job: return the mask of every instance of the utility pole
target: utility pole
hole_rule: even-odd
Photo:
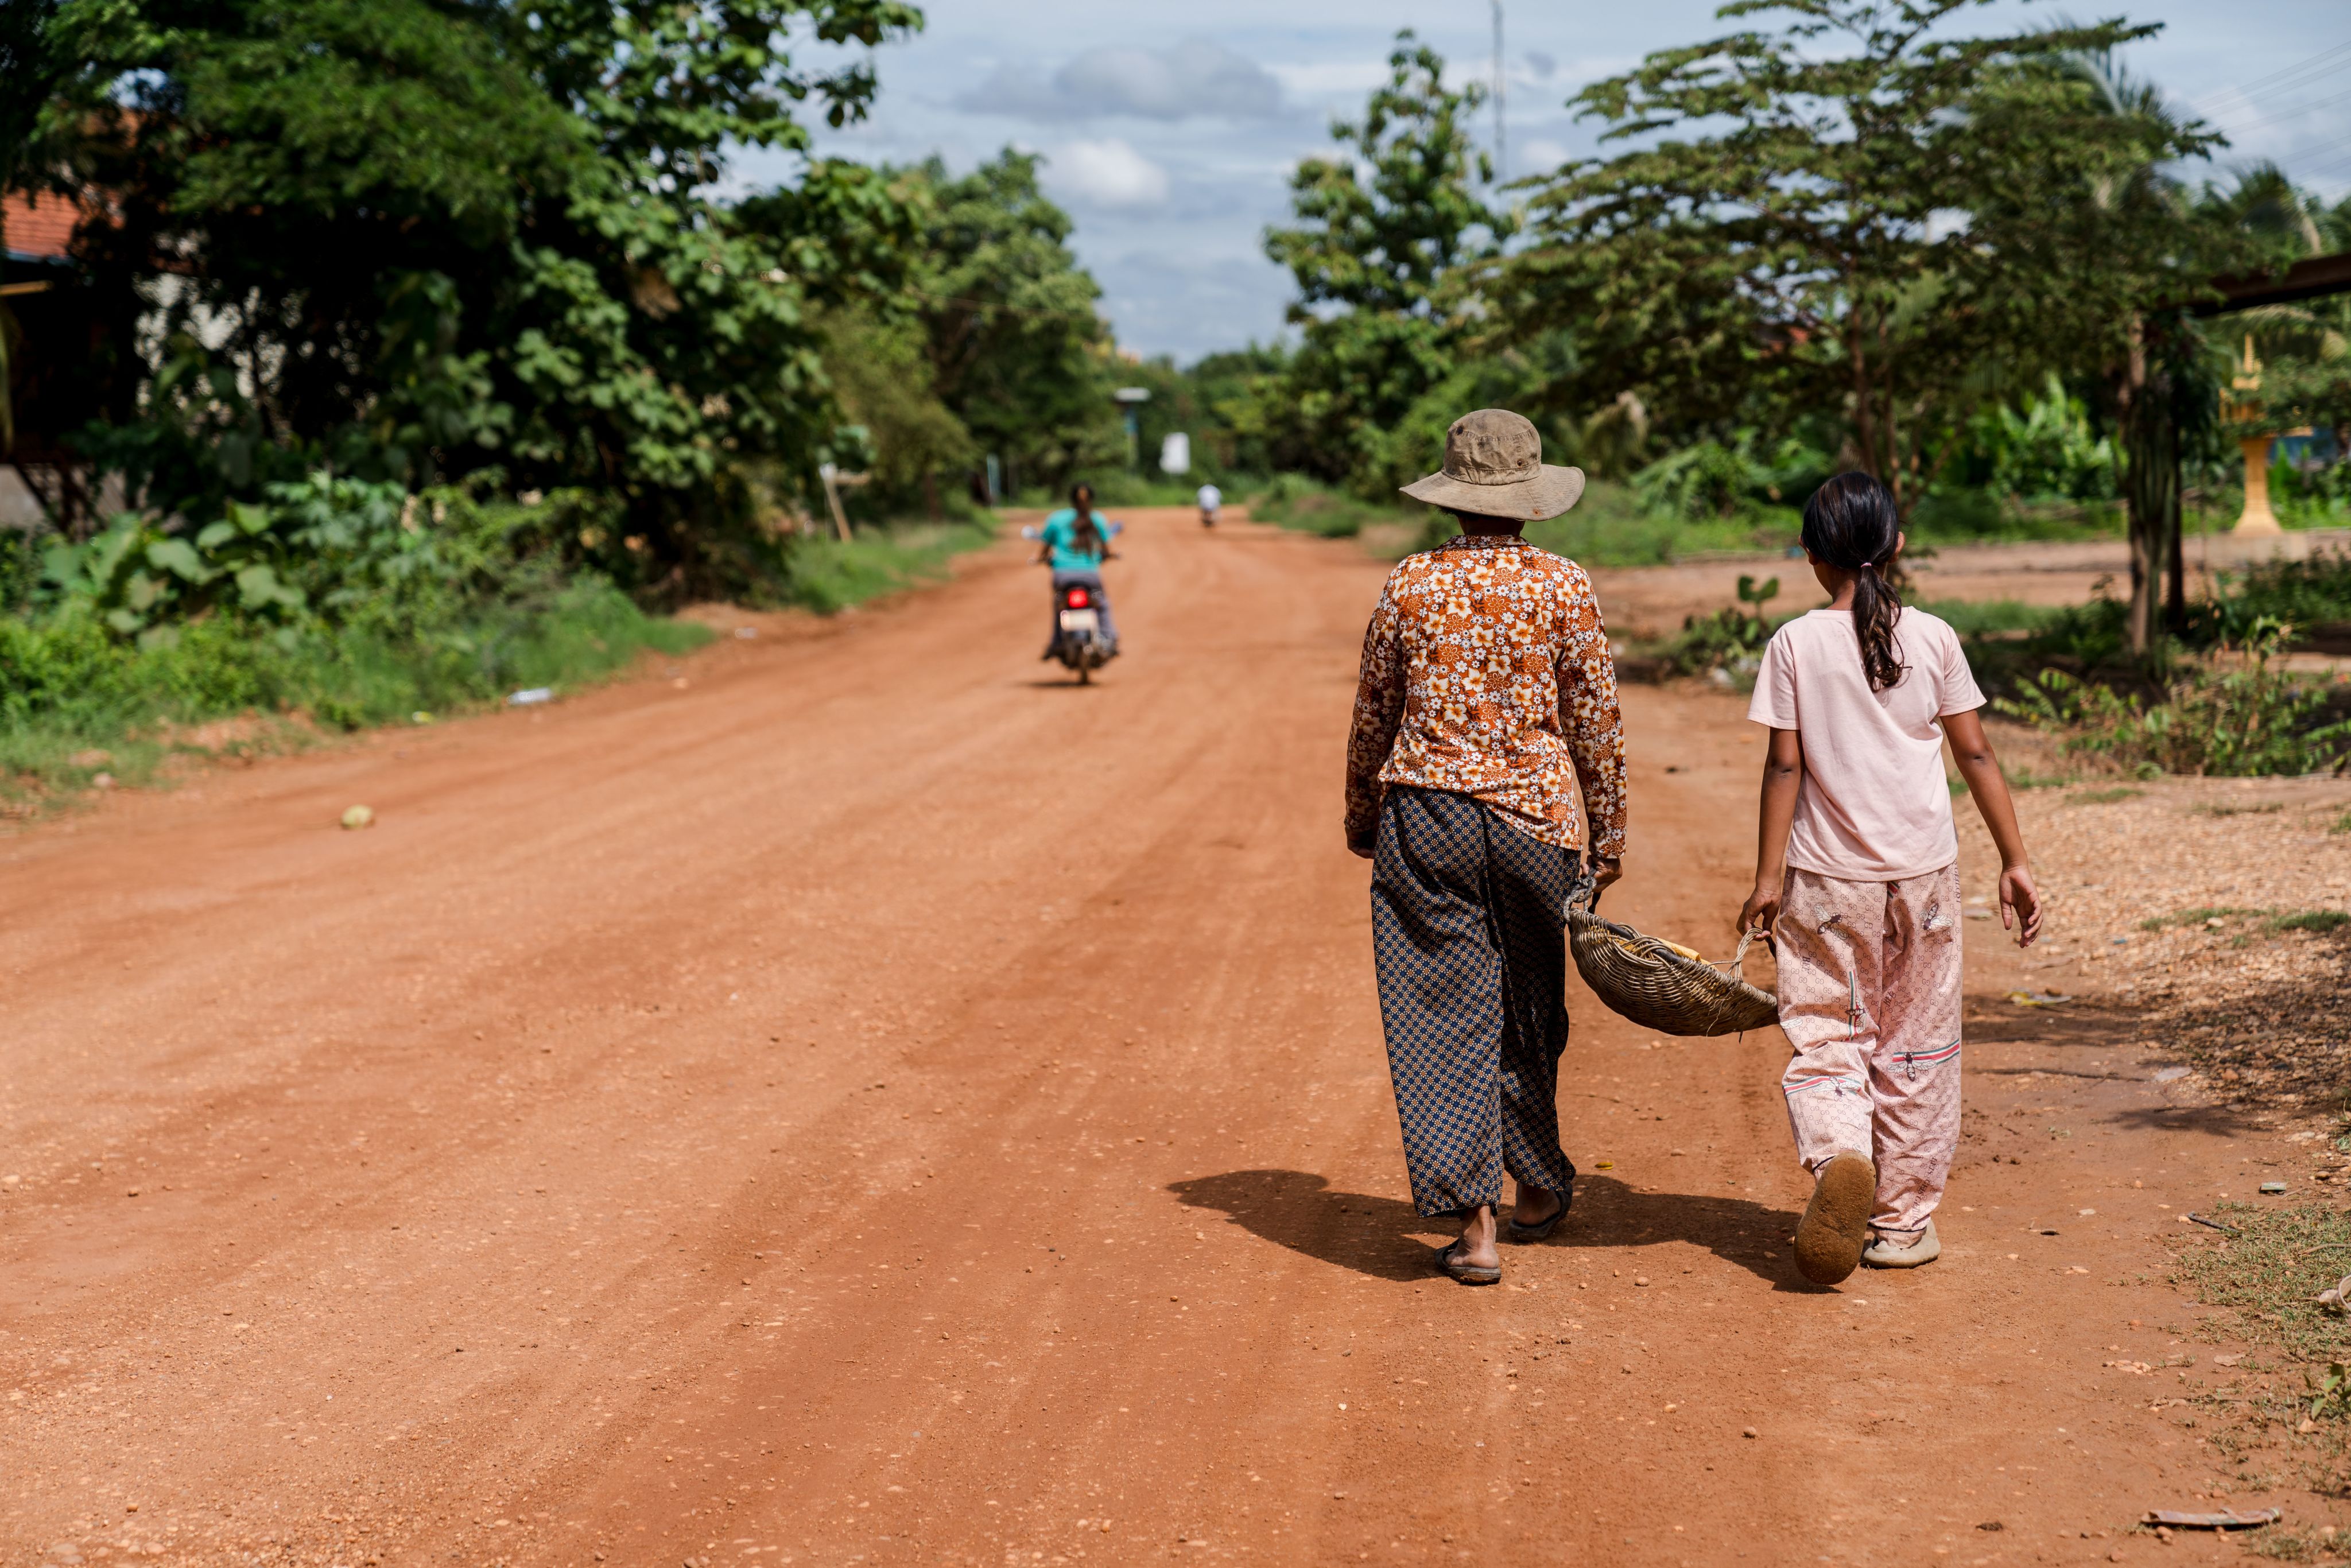
[[[1505,112],[1506,109],[1506,82],[1504,58],[1504,18],[1502,0],[1491,0],[1493,28],[1494,132],[1494,182],[1498,186],[1507,182]]]

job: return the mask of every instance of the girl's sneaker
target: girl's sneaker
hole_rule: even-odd
[[[1835,1155],[1819,1171],[1814,1193],[1795,1234],[1795,1257],[1800,1272],[1811,1282],[1825,1285],[1840,1283],[1858,1267],[1868,1235],[1868,1222],[1875,1205],[1876,1173],[1869,1157],[1849,1150]]]
[[[1920,1267],[1939,1258],[1939,1241],[1931,1218],[1921,1232],[1906,1244],[1899,1244],[1885,1233],[1875,1235],[1862,1254],[1862,1260],[1872,1267],[1885,1269],[1904,1269]]]

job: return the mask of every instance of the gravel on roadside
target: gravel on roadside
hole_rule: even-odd
[[[2046,936],[2026,964],[2039,988],[2103,993],[2141,1019],[2148,1046],[2192,1066],[2216,1097],[2311,1114],[2351,1111],[2351,779],[2164,779],[2145,782],[2109,778],[2019,792],[2019,812],[2052,915]]]

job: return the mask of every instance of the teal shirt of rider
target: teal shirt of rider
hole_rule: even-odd
[[[1098,571],[1106,550],[1110,528],[1109,520],[1098,510],[1092,514],[1095,533],[1094,548],[1090,551],[1081,549],[1078,542],[1077,514],[1074,508],[1063,508],[1050,515],[1040,529],[1040,539],[1049,551],[1051,569],[1056,573]]]

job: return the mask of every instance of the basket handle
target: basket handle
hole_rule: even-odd
[[[1743,961],[1751,945],[1761,938],[1769,945],[1769,932],[1767,927],[1757,926],[1742,932],[1732,959],[1729,967],[1734,977],[1743,981]]]

